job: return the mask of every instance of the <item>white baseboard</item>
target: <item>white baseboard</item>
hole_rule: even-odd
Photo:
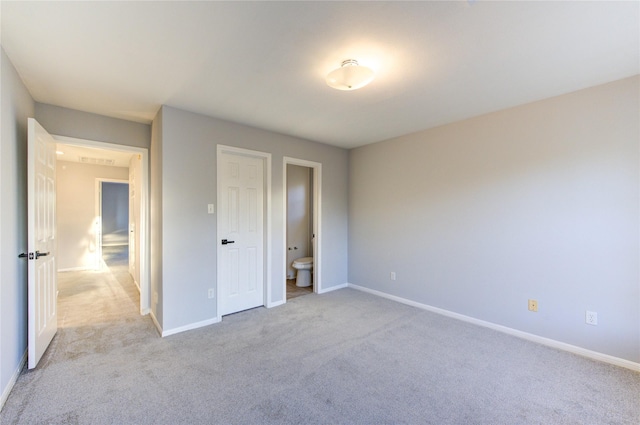
[[[348,287],[408,305],[449,317],[484,327],[527,340],[547,346],[596,360],[622,367],[635,371],[640,372],[640,363],[635,362],[587,349],[522,331],[460,314],[443,309],[424,304],[375,290],[349,283]]]
[[[271,302],[266,305],[267,308],[273,308],[278,306],[283,305],[285,304],[285,300],[281,300],[276,302]]]
[[[27,361],[27,356],[28,351],[25,351],[21,359],[17,368],[14,372],[6,386],[3,390],[0,399],[0,412],[5,404],[19,376]]]
[[[159,335],[162,336],[163,332],[162,328],[154,314],[152,310],[151,311],[150,309],[149,314],[155,326],[158,331]]]
[[[64,272],[81,271],[94,270],[94,268],[92,267],[83,266],[79,267],[77,267],[58,269],[57,272]]]
[[[161,336],[164,337],[179,333],[186,331],[195,329],[217,323],[218,323],[222,320],[218,317],[217,317],[203,321],[194,323],[180,327],[171,329],[166,331],[161,331]]]
[[[333,286],[332,286],[328,288],[320,288],[317,293],[320,294],[322,294],[337,290],[345,288],[349,286],[351,284],[347,283],[344,283],[344,284]]]

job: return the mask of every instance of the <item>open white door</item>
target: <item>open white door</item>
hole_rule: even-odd
[[[20,255],[28,257],[28,369],[35,368],[57,331],[56,230],[56,216],[55,212],[56,192],[56,142],[36,120],[28,118],[28,253]]]

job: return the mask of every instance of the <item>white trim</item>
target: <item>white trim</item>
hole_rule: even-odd
[[[127,179],[121,179],[107,178],[97,177],[96,180],[100,180],[101,182],[114,183],[129,184],[129,180]],[[125,167],[120,167],[123,168]]]
[[[92,267],[84,266],[80,266],[78,267],[67,268],[59,269],[56,271],[59,273],[68,272],[81,271],[94,270],[94,268]]]
[[[321,292],[317,292],[320,294],[322,294],[349,287],[352,284],[346,283],[338,285],[334,286],[332,286],[327,288],[323,288]]]
[[[559,341],[543,337],[504,326],[496,324],[439,308],[417,302],[375,290],[349,283],[348,287],[381,297],[438,314],[487,328],[523,339],[568,352],[635,371],[640,372],[640,363],[635,362],[576,346]]]
[[[265,185],[266,207],[266,258],[266,267],[265,274],[266,278],[265,299],[264,305],[267,306],[271,305],[272,289],[272,213],[271,215],[272,207],[271,187],[272,185],[272,157],[270,153],[266,153],[264,159],[265,163]]]
[[[315,245],[313,248],[313,256],[314,260],[313,269],[313,288],[314,292],[320,294],[329,291],[323,289],[321,273],[322,269],[322,233],[321,229],[322,207],[322,163],[284,156],[283,159],[283,249],[283,260],[284,266],[282,274],[279,278],[283,286],[283,304],[286,303],[286,289],[287,251],[287,165],[296,165],[311,168],[313,171],[313,205],[314,209],[313,213],[315,241]]]
[[[194,323],[176,328],[161,332],[161,335],[163,338],[172,335],[186,331],[192,330],[220,322],[220,319],[216,318],[206,320]]]
[[[116,151],[127,152],[140,155],[141,159],[141,179],[140,186],[141,190],[140,205],[140,226],[139,230],[140,234],[140,302],[140,315],[146,315],[150,310],[150,231],[149,227],[150,219],[150,186],[149,163],[149,150],[150,149],[90,140],[57,135],[51,135],[59,143],[76,146],[89,147]]]
[[[218,163],[221,153],[226,153],[249,156],[262,159],[264,163],[264,183],[265,211],[264,246],[265,250],[264,254],[264,283],[263,306],[270,308],[273,304],[271,300],[272,284],[272,196],[271,191],[272,157],[271,153],[258,151],[218,144],[216,151],[216,200],[218,207],[221,205],[220,198],[221,196]],[[216,274],[216,317],[212,319],[216,323],[222,321],[221,308],[221,291],[219,283],[220,279],[220,267],[217,267]],[[221,261],[221,252],[217,247],[217,234],[215,239],[217,266]],[[216,221],[216,229],[220,228],[219,218],[221,214],[217,214]]]
[[[0,410],[2,410],[17,380],[27,361],[28,356],[28,352],[26,349],[19,363],[17,368],[12,375],[9,381],[4,389],[0,398]]]
[[[135,285],[138,290],[139,294],[140,292],[140,285],[134,278],[133,281]]]
[[[162,328],[157,319],[153,311],[151,310],[150,309],[149,314],[160,336],[162,336],[162,332],[163,334]]]
[[[268,305],[265,307],[270,308],[277,307],[285,304],[287,302],[284,300],[279,300],[281,301],[273,302],[272,302]]]

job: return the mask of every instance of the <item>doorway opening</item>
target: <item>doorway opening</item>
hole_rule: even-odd
[[[321,164],[309,161],[284,157],[284,210],[285,214],[284,227],[285,233],[284,237],[285,247],[284,254],[286,279],[284,283],[284,298],[288,300],[299,296],[321,292],[320,231],[320,224]]]
[[[135,221],[133,205],[130,209],[129,180],[123,180],[96,178],[96,185],[96,244],[96,270],[100,270],[114,262],[122,263],[125,258],[128,265],[135,264],[135,257],[134,252],[130,257],[130,239],[136,239],[129,236],[130,229]],[[132,277],[136,282],[136,278],[132,272]]]
[[[114,275],[130,277],[135,285],[131,296],[140,294],[135,300],[141,315],[150,312],[148,222],[148,153],[147,149],[59,136],[53,136],[57,143],[58,180],[57,209],[59,255],[58,272],[75,271],[112,271]]]

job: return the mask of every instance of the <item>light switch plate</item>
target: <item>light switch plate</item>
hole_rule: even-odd
[[[215,211],[214,204],[208,204],[208,214],[214,214]]]

